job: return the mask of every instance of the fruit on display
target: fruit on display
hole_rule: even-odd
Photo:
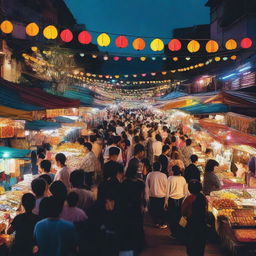
[[[254,210],[250,209],[240,209],[232,212],[230,218],[229,216],[229,220],[231,224],[231,225],[242,226],[256,226],[256,222],[254,214]]]
[[[222,209],[227,209],[231,208],[232,209],[236,209],[238,207],[236,203],[233,200],[229,199],[215,199],[212,204],[214,208],[219,209],[217,210]]]
[[[219,210],[218,213],[219,216],[224,216],[229,218],[232,217],[232,212],[235,210],[233,209],[221,209],[223,210]]]
[[[256,240],[256,229],[238,229],[234,231],[236,237],[239,241],[244,242],[255,242]]]
[[[238,196],[230,192],[225,192],[225,191],[221,193],[220,194],[220,198],[223,199],[238,199]]]

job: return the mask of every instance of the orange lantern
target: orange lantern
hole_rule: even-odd
[[[115,43],[118,48],[126,48],[128,45],[128,39],[124,36],[119,36],[118,38],[117,36]]]
[[[231,39],[227,41],[225,45],[226,49],[229,50],[235,50],[237,47],[237,42],[233,39]]]
[[[141,57],[140,59],[141,61],[145,61],[146,59],[146,57]]]
[[[211,40],[207,42],[206,47],[206,51],[209,53],[214,53],[218,51],[219,47],[218,43],[216,41],[212,40]]]
[[[168,73],[164,71],[163,70],[162,75],[166,75]]]
[[[198,52],[200,48],[200,44],[199,42],[195,40],[191,40],[187,46],[188,51],[192,53]]]
[[[37,24],[35,23],[31,23],[27,25],[26,28],[26,33],[27,35],[32,37],[37,36],[39,32],[39,28]]]
[[[168,44],[168,48],[172,51],[179,51],[181,49],[182,45],[180,41],[181,40],[176,39],[172,39]]]
[[[158,39],[154,39],[151,43],[150,46],[153,51],[162,51],[164,49],[164,45],[163,41],[157,38]]]
[[[8,34],[12,33],[13,31],[13,25],[10,21],[6,20],[2,22],[0,26],[3,33]]]
[[[222,59],[219,57],[215,57],[215,61],[218,62]]]
[[[107,35],[109,34],[103,33],[99,35],[97,39],[97,41],[98,45],[102,47],[106,47],[109,46],[109,45],[111,41],[109,36]]]
[[[178,57],[173,57],[173,61],[176,61],[174,62],[178,61]]]
[[[234,55],[229,58],[232,60],[236,60],[238,58],[236,57],[238,56]]]
[[[58,31],[56,27],[52,25],[48,25],[50,26],[45,27],[43,31],[43,34],[46,39],[56,39],[58,36]]]
[[[144,49],[146,45],[145,41],[141,38],[136,38],[133,42],[133,47],[134,49],[140,51],[138,50],[142,50]]]

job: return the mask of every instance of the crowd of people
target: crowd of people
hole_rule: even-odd
[[[145,109],[129,110],[121,109],[117,111],[109,111],[106,117],[99,126],[95,127],[91,136],[83,138],[79,138],[78,142],[85,147],[85,153],[80,169],[71,171],[66,164],[66,156],[62,153],[57,153],[52,161],[49,147],[40,150],[40,156],[41,160],[38,164],[39,176],[31,182],[31,192],[23,195],[22,200],[23,212],[17,215],[13,220],[9,219],[8,235],[15,232],[15,239],[11,248],[10,255],[20,255],[61,256],[70,255],[107,256],[139,255],[146,245],[144,230],[144,218],[147,213],[151,216],[154,227],[161,229],[170,228],[170,239],[175,239],[185,242],[188,256],[203,256],[206,241],[207,223],[207,200],[205,196],[212,191],[220,189],[220,182],[214,172],[219,163],[210,158],[205,167],[203,185],[201,182],[202,174],[197,165],[198,156],[194,154],[193,142],[187,135],[183,133],[181,127],[171,127],[166,121],[165,117]],[[58,169],[55,174],[51,171],[53,164]]]

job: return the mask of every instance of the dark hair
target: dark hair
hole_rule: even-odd
[[[176,137],[174,136],[171,137],[171,142],[174,143],[176,142]]]
[[[85,144],[84,143],[84,139],[85,138],[81,137],[77,139],[77,142],[81,145]]]
[[[215,160],[211,159],[207,161],[205,169],[205,172],[213,172],[214,171],[214,167],[217,166],[219,166],[219,163]]]
[[[109,156],[119,155],[120,153],[120,149],[117,147],[114,146],[110,148],[109,151]]]
[[[44,143],[43,146],[44,149],[48,151],[50,151],[52,147],[49,143]]]
[[[209,148],[207,148],[205,152],[205,154],[209,154],[213,152],[213,150]]]
[[[51,161],[47,160],[43,160],[40,164],[41,170],[42,168],[45,172],[49,173],[51,169]]]
[[[165,140],[165,144],[170,145],[171,143],[170,138],[168,136]]]
[[[129,179],[136,178],[137,173],[138,169],[138,165],[133,164],[129,164],[128,166],[125,174],[126,178],[131,178]]]
[[[170,149],[169,145],[163,145],[162,149],[162,153],[164,153],[168,150],[170,150]]]
[[[50,175],[46,174],[42,174],[44,175],[40,175],[39,178],[42,179],[49,185],[52,183],[52,177],[51,179]]]
[[[117,144],[121,141],[121,137],[119,136],[114,136],[113,139],[113,144]]]
[[[139,136],[134,136],[134,140],[135,144],[137,144],[141,141],[140,140]]]
[[[46,153],[46,150],[42,147],[41,147],[37,149],[37,155],[44,154]]]
[[[173,174],[175,176],[179,176],[181,173],[180,167],[178,165],[174,165],[172,168]]]
[[[58,153],[55,157],[55,159],[56,161],[62,163],[60,164],[65,165],[66,160],[66,156],[62,153]]]
[[[41,159],[45,159],[45,154],[44,153],[40,153],[39,155],[38,153],[38,158]]]
[[[183,141],[185,141],[185,137],[183,136],[182,136],[179,138]]]
[[[112,138],[108,138],[107,143],[108,145],[112,145],[113,143],[113,139]]]
[[[190,159],[192,163],[194,163],[198,161],[198,156],[193,154],[193,155],[190,156]]]
[[[53,182],[49,189],[52,194],[52,196],[58,200],[58,201],[63,202],[66,200],[67,193],[67,189],[65,185],[64,186],[63,182],[59,181],[54,181],[56,182]]]
[[[97,140],[97,136],[95,135],[91,135],[90,137],[90,141],[93,142],[95,142]]]
[[[69,207],[73,207],[77,206],[78,200],[79,202],[79,197],[77,193],[75,192],[70,192],[67,196],[67,202],[69,206]]]
[[[38,197],[42,197],[44,195],[46,187],[46,183],[44,179],[37,178],[33,180],[31,184],[31,188],[34,194]]]
[[[47,197],[43,199],[42,200],[39,207],[39,213],[40,217],[44,219],[45,218],[57,218],[59,217],[63,207],[63,202],[61,202],[56,198],[52,196],[51,197]]]
[[[77,188],[83,188],[84,186],[84,170],[80,169],[76,169],[78,170],[74,170],[70,175],[70,182],[72,186],[72,187]]]
[[[172,152],[178,151],[178,150],[177,146],[172,146]]]
[[[88,149],[90,152],[92,149],[92,144],[88,142],[86,142],[85,144],[84,142],[84,147]]]
[[[153,171],[160,171],[161,167],[161,166],[160,162],[154,162],[153,165]]]
[[[136,144],[138,145],[135,145],[134,150],[134,155],[136,155],[141,152],[144,152],[145,150],[144,146],[140,144]]]
[[[180,159],[180,156],[178,152],[176,150],[174,153],[173,151],[172,158],[172,159],[176,160]]]
[[[147,172],[152,172],[152,167],[148,158],[144,158],[140,161],[144,164],[145,169],[146,167]]]
[[[191,139],[187,139],[186,142],[186,146],[190,146],[192,144],[192,140]]]
[[[158,134],[156,134],[155,139],[158,141],[162,142],[162,137]]]
[[[190,181],[188,185],[188,189],[190,193],[195,195],[200,193],[202,190],[202,185],[198,180],[194,179]]]
[[[33,210],[35,206],[36,200],[35,196],[31,193],[27,193],[22,196],[22,200],[21,201],[24,208],[26,212],[32,212],[32,210]]]
[[[127,139],[125,140],[124,140],[126,147],[129,147],[131,144],[129,140]]]

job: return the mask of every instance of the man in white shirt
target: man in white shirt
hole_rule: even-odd
[[[167,177],[164,173],[160,172],[161,166],[159,162],[155,162],[153,165],[153,172],[149,173],[146,180],[146,200],[149,201],[150,212],[153,222],[156,227],[164,228],[168,227],[165,225],[164,212],[164,208],[165,198],[167,191]]]
[[[95,155],[98,160],[100,160],[100,159],[102,152],[102,145],[100,144],[99,139],[96,135],[92,135],[91,137],[90,135],[90,141],[92,144],[92,151]]]
[[[121,136],[123,131],[125,131],[123,125],[124,124],[120,121],[118,121],[117,124],[116,130],[116,134],[119,136]]]
[[[155,160],[159,159],[158,158],[162,153],[162,147],[163,145],[161,136],[158,134],[157,133],[155,137],[156,141],[154,141],[152,146],[153,148],[153,152]]]
[[[113,139],[112,143],[110,143],[108,147],[105,150],[103,158],[104,158],[104,163],[108,162],[110,158],[109,153],[109,149],[112,147],[117,147],[120,149],[120,152],[118,156],[117,162],[121,164],[123,164],[123,161],[122,152],[120,148],[121,147],[118,147],[118,144],[121,140],[121,137],[119,136],[114,136]]]
[[[191,145],[192,144],[192,140],[191,139],[187,139],[186,142],[186,146],[183,148],[182,153],[183,161],[186,167],[191,163],[190,158],[192,154],[193,156],[194,151]]]

